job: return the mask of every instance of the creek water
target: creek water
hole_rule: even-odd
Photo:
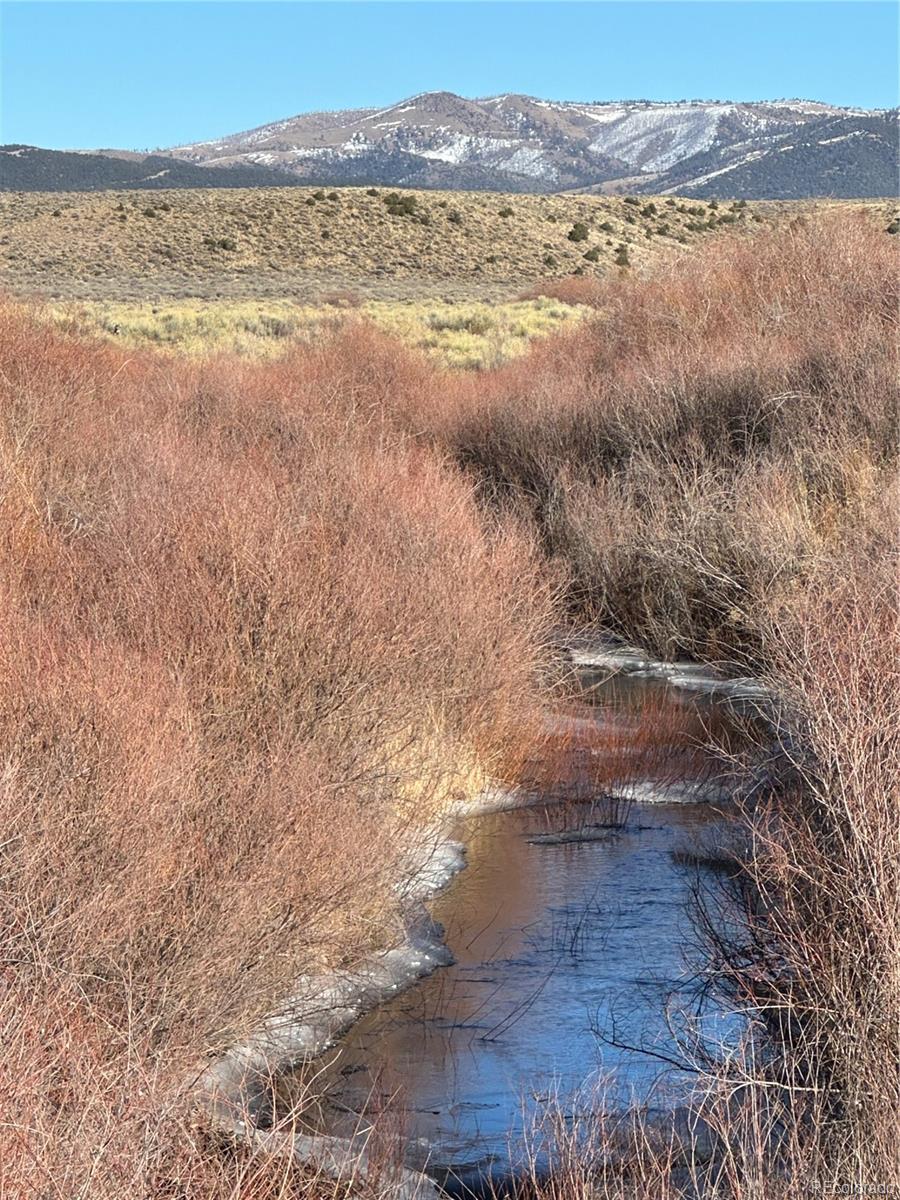
[[[430,907],[456,960],[361,1019],[319,1068],[315,1091],[326,1096],[315,1123],[347,1136],[387,1112],[411,1164],[424,1168],[457,1194],[479,1194],[479,1181],[509,1174],[528,1152],[529,1130],[555,1112],[564,1121],[576,1120],[586,1105],[671,1104],[689,1085],[689,1077],[661,1060],[680,1056],[672,1028],[673,1013],[696,1003],[691,893],[715,869],[685,850],[720,842],[729,821],[720,761],[698,748],[712,721],[723,720],[719,701],[660,681],[614,678],[583,669],[578,694],[561,703],[552,723],[560,741],[549,769],[566,780],[562,792],[544,774],[533,805],[461,819],[454,834],[467,846],[467,866]],[[699,1012],[704,1035],[726,1041],[738,1036],[738,1017],[714,1006]],[[613,759],[618,779],[596,774]],[[610,793],[639,797],[628,803],[606,799]],[[611,816],[621,827],[603,828]]]

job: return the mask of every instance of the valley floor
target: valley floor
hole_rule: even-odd
[[[80,311],[6,299],[0,306],[0,727],[2,1135],[0,1193],[125,1200],[141,1195],[209,1200],[318,1200],[359,1194],[212,1137],[195,1112],[191,1081],[272,1012],[302,974],[342,970],[404,935],[396,881],[432,822],[495,782],[516,784],[545,744],[541,713],[554,681],[554,639],[561,628],[606,628],[666,659],[691,656],[760,674],[786,699],[797,786],[749,811],[733,939],[707,941],[709,981],[757,1016],[768,1053],[754,1060],[705,1061],[702,1078],[727,1149],[719,1176],[698,1181],[715,1200],[789,1200],[809,1187],[900,1187],[896,1150],[900,1097],[895,1040],[900,1003],[900,849],[895,797],[900,755],[896,660],[898,238],[889,235],[884,206],[836,205],[767,223],[736,211],[651,261],[636,249],[671,243],[666,233],[637,240],[637,223],[666,221],[664,212],[635,215],[635,265],[563,280],[592,294],[552,294],[487,310],[427,305],[396,338],[365,296],[307,332],[289,306],[244,313],[228,290],[295,243],[357,223],[368,236],[342,246],[363,277],[386,248],[416,245],[407,272],[437,246],[446,277],[465,284],[459,229],[487,256],[504,221],[562,274],[608,237],[594,221],[581,240],[569,198],[512,198],[476,197],[457,223],[433,193],[429,225],[367,193],[318,198],[291,191],[292,210],[261,193],[251,221],[246,196],[154,193],[152,216],[131,196],[43,197],[2,197],[4,276],[16,284],[89,280],[103,303]],[[629,1173],[611,1178],[583,1148],[561,1159],[558,1177],[529,1191],[543,1200],[680,1200],[699,1191],[637,1127]],[[113,298],[115,280],[168,280],[168,246],[183,270],[235,307],[164,303],[156,313]],[[450,347],[422,345],[430,335],[496,332],[529,348],[451,372],[403,340],[453,361]],[[493,279],[518,295],[551,269],[534,260]],[[614,254],[635,205],[598,199],[615,215]],[[219,354],[190,353],[209,333]]]

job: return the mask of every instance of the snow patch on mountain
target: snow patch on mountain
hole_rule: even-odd
[[[732,110],[724,106],[713,110],[689,107],[677,111],[643,110],[629,113],[616,123],[603,130],[591,143],[592,152],[619,158],[630,165],[646,171],[664,171],[686,158],[709,149],[715,141],[721,117]]]
[[[854,130],[849,133],[843,135],[825,139],[820,139],[818,142],[819,145],[826,145],[848,140],[854,138],[872,136],[863,130]]]
[[[559,172],[547,159],[544,151],[536,147],[522,147],[511,155],[499,159],[497,165],[510,172],[533,177],[549,182],[556,182],[559,177]]]
[[[486,136],[473,136],[457,134],[448,136],[436,146],[410,144],[408,148],[421,157],[456,164],[481,161],[486,153],[517,147],[517,141]]]
[[[692,188],[703,184],[714,178],[725,175],[746,164],[760,159],[766,156],[767,150],[760,149],[752,151],[720,168],[695,177],[689,181]],[[663,190],[660,194],[677,194],[681,185],[677,185]],[[783,147],[788,150],[794,147]]]

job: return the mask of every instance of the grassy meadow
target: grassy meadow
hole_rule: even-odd
[[[353,291],[336,292],[321,303],[304,305],[287,300],[116,302],[92,301],[51,305],[40,313],[68,331],[114,338],[130,348],[153,346],[195,356],[230,353],[248,357],[277,357],[293,342],[310,343],[350,323],[366,322],[412,348],[423,351],[441,365],[453,368],[480,369],[497,366],[526,352],[532,340],[555,332],[593,312],[588,292],[570,302],[544,295],[498,302],[427,300],[363,300]]]
[[[539,260],[503,296],[407,300],[337,295],[324,307],[289,298],[111,295],[113,275],[99,276],[97,295],[4,303],[0,309],[0,491],[2,919],[0,1196],[308,1200],[372,1194],[216,1142],[194,1112],[190,1085],[207,1062],[255,1026],[305,971],[346,966],[398,936],[397,876],[425,826],[492,780],[517,781],[553,677],[552,631],[601,625],[669,656],[687,654],[765,675],[788,701],[796,781],[745,815],[750,847],[741,871],[733,941],[708,947],[710,976],[756,1014],[768,1037],[759,1059],[703,1064],[704,1118],[723,1127],[723,1159],[676,1163],[654,1132],[637,1123],[625,1172],[601,1170],[582,1152],[561,1155],[557,1176],[522,1187],[539,1200],[789,1200],[811,1184],[899,1187],[900,839],[896,802],[900,741],[897,689],[897,239],[885,233],[881,211],[848,204],[769,223],[747,216],[639,264],[548,283]],[[1,198],[22,229],[68,231],[45,249],[55,271],[78,273],[108,233],[73,244],[69,225],[100,218],[115,232],[114,271],[134,271],[121,230],[181,228],[176,207],[149,218],[107,195],[79,199]],[[380,195],[314,199],[287,197],[317,223],[368,210],[396,223]],[[481,254],[493,240],[504,198],[475,195],[461,216]],[[606,205],[629,230],[625,200],[515,196],[538,212]],[[246,248],[209,251],[206,288],[223,253],[256,270]],[[544,221],[538,239],[557,239],[559,222]]]

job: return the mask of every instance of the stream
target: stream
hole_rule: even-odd
[[[529,1131],[553,1121],[574,1122],[589,1108],[619,1109],[631,1102],[664,1108],[678,1104],[692,1077],[667,1061],[682,1058],[676,1035],[679,1011],[693,1009],[703,1036],[717,1043],[732,1043],[744,1028],[737,1014],[699,1002],[692,964],[698,961],[689,907],[694,887],[715,886],[723,865],[706,852],[728,840],[729,782],[720,758],[700,746],[715,726],[718,740],[740,745],[740,733],[721,697],[700,687],[677,687],[671,680],[610,673],[584,666],[575,692],[561,701],[551,720],[550,771],[535,771],[529,805],[460,819],[452,834],[466,845],[467,866],[430,906],[455,960],[364,1016],[317,1066],[314,1088],[302,1073],[288,1079],[281,1098],[283,1110],[304,1108],[304,1122],[346,1137],[373,1125],[403,1143],[405,1160],[438,1180],[452,1194],[476,1196],[542,1152]],[[307,1093],[325,1097],[311,1108],[301,1100]]]

